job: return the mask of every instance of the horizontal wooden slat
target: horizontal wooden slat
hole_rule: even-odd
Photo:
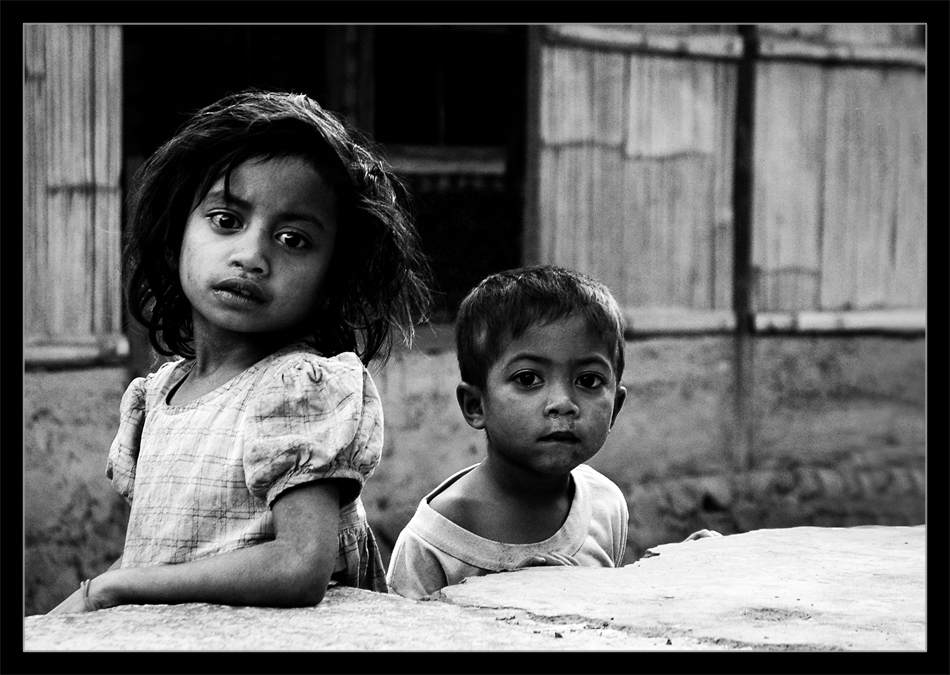
[[[918,335],[926,330],[926,309],[909,309],[905,310],[886,310],[871,312],[786,312],[760,313],[755,316],[755,328],[759,333],[793,335],[801,332],[838,334],[880,332]],[[734,314],[730,311],[703,311],[653,307],[624,307],[622,311],[627,325],[626,338],[633,339],[645,337],[702,334],[729,334],[735,330]],[[417,328],[412,349],[428,352],[438,352],[454,349],[454,322],[424,324]],[[397,342],[397,349],[405,349],[403,343]]]
[[[907,309],[903,310],[893,310],[841,312],[825,312],[815,311],[758,313],[753,317],[756,332],[792,334],[799,332],[845,333],[879,331],[918,334],[926,330],[926,309]],[[735,317],[731,311],[706,311],[657,308],[628,307],[623,310],[627,325],[628,336],[703,333],[729,333],[735,329]]]
[[[848,64],[870,64],[925,68],[926,64],[926,53],[924,49],[904,46],[871,45],[859,44],[824,44],[816,42],[765,37],[760,41],[760,57],[767,59],[788,59],[825,62],[843,65]]]
[[[728,333],[735,329],[734,312],[722,310],[703,311],[699,310],[686,310],[671,308],[625,307],[624,312],[628,335],[708,333]]]
[[[546,39],[556,43],[576,45],[591,48],[605,48],[628,52],[699,57],[708,57],[736,59],[741,56],[743,49],[741,36],[731,34],[671,34],[652,31],[650,26],[608,26],[576,24],[548,25],[545,32]]]
[[[926,331],[926,309],[907,309],[901,310],[861,311],[843,312],[824,312],[808,311],[789,313],[760,313],[755,316],[756,331],[803,332],[845,332],[868,331],[888,331],[912,333],[918,333]]]
[[[120,334],[103,334],[92,340],[79,340],[64,344],[35,342],[27,341],[24,346],[24,365],[28,367],[52,367],[90,365],[122,359],[129,355],[129,343],[126,337]]]
[[[504,176],[507,164],[507,151],[505,147],[444,146],[437,147],[425,146],[386,145],[385,150],[386,157],[397,173],[409,175],[462,175]]]

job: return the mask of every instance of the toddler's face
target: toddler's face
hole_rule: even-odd
[[[291,157],[263,161],[251,160],[237,167],[230,175],[229,195],[224,195],[224,177],[219,178],[191,214],[185,227],[179,265],[182,287],[193,308],[195,330],[257,333],[296,330],[308,323],[319,298],[320,290],[330,264],[337,233],[337,198],[308,162],[300,158]]]
[[[619,388],[613,363],[604,339],[590,328],[582,317],[577,316],[530,328],[518,339],[512,340],[489,371],[482,399],[483,423],[487,433],[489,450],[510,462],[544,474],[564,474],[594,456],[604,443],[625,395],[623,388]]]

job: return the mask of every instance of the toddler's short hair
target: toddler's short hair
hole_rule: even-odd
[[[548,323],[572,315],[581,315],[590,327],[602,335],[614,364],[618,387],[624,370],[625,322],[618,303],[605,285],[585,274],[552,265],[535,265],[502,272],[487,277],[470,292],[461,303],[456,325],[456,344],[461,380],[479,387],[485,386],[489,369],[499,357],[509,341],[519,338],[530,326]]]

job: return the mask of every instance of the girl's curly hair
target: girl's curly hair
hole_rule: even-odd
[[[326,356],[354,350],[365,365],[378,356],[384,362],[390,353],[394,331],[399,331],[407,344],[411,343],[414,325],[429,318],[431,273],[408,212],[409,194],[367,138],[304,94],[250,90],[225,98],[200,110],[145,162],[137,174],[137,187],[131,200],[124,252],[128,304],[133,317],[148,328],[150,342],[160,354],[194,358],[191,307],[182,289],[177,268],[185,225],[191,212],[222,174],[227,182],[233,170],[247,160],[298,157],[308,160],[339,198],[337,243],[321,295],[326,300],[315,310],[313,338],[317,349]]]

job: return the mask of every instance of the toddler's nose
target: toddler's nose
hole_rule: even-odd
[[[545,407],[544,413],[546,417],[577,416],[579,409],[571,396],[564,388],[558,387],[553,387]]]

